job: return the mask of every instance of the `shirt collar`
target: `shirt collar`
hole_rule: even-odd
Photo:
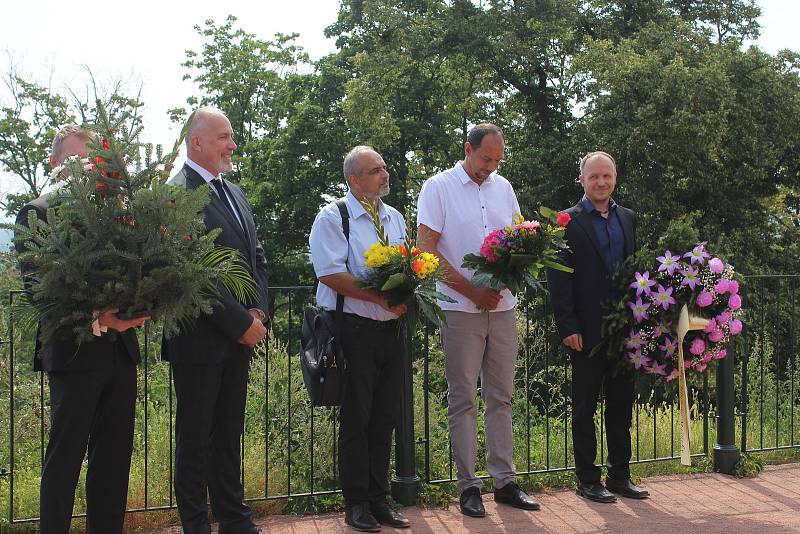
[[[348,191],[345,200],[352,218],[357,219],[362,216],[365,215],[369,217],[364,207],[352,193],[353,192]],[[385,204],[381,201],[379,204],[379,214],[382,221],[386,221],[389,219],[388,210],[386,210]]]
[[[466,171],[463,166],[464,161],[458,161],[454,167],[453,170],[464,185],[470,182],[474,183],[477,187],[478,184],[472,180]],[[496,172],[492,172],[481,185],[492,183],[495,181]]]
[[[598,210],[594,206],[585,194],[584,194],[581,200],[582,206],[583,204],[584,211],[590,214]],[[613,212],[617,205],[613,198],[609,198],[609,213]]]
[[[194,170],[208,183],[220,176],[213,176],[208,170],[198,164],[187,157],[185,162],[188,166]]]

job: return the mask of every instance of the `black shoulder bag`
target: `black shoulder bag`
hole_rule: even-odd
[[[341,404],[345,387],[347,368],[347,361],[340,345],[343,317],[344,296],[338,293],[335,314],[318,306],[304,308],[301,335],[301,344],[300,361],[305,385],[308,390],[312,406],[337,406]],[[342,229],[348,243],[348,256],[349,254],[349,216],[344,198],[336,202],[342,221]]]

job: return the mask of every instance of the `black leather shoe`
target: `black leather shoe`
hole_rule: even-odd
[[[251,525],[243,530],[238,530],[230,529],[220,525],[219,529],[218,534],[228,534],[229,532],[237,534],[264,534],[263,530],[256,526],[251,524]]]
[[[507,504],[520,509],[532,511],[539,510],[541,505],[531,497],[518,486],[516,482],[511,482],[506,485],[494,491],[495,501],[500,503]]]
[[[373,504],[371,507],[372,514],[379,523],[396,528],[410,528],[410,521],[394,509],[386,502],[382,502],[377,504]]]
[[[628,498],[639,499],[645,499],[649,497],[649,492],[637,486],[629,479],[620,482],[616,480],[607,478],[606,481],[606,487],[612,492]]]
[[[617,498],[599,482],[597,483],[588,483],[590,484],[579,483],[576,491],[578,495],[586,498],[592,501],[604,503],[611,503],[616,502]]]
[[[345,509],[345,522],[356,530],[364,532],[380,532],[381,528],[378,522],[371,512],[369,503],[359,503]]]
[[[486,512],[481,499],[480,489],[477,487],[470,487],[463,491],[459,497],[460,507],[462,514],[472,517],[485,517]]]

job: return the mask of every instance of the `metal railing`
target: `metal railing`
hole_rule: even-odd
[[[705,456],[712,452],[738,451],[733,437],[738,434],[741,451],[793,448],[799,445],[795,422],[800,415],[800,388],[797,382],[797,317],[800,275],[748,277],[742,289],[746,308],[746,328],[731,356],[721,362],[715,386],[707,375],[693,377],[689,384],[693,411],[693,456]],[[311,287],[272,287],[276,308],[270,345],[252,360],[242,452],[242,475],[248,500],[286,500],[289,506],[310,497],[324,499],[337,492],[337,409],[309,406],[297,358],[301,311],[311,300]],[[518,320],[521,342],[513,402],[515,461],[520,475],[572,471],[569,388],[571,372],[555,330],[545,294],[532,294],[520,304]],[[0,407],[0,514],[12,523],[38,520],[38,483],[49,424],[47,374],[32,372],[33,335],[19,336],[12,315],[6,338],[0,340]],[[413,337],[405,404],[411,426],[397,430],[393,490],[402,502],[414,499],[418,481],[435,484],[455,481],[455,471],[447,429],[446,394],[442,352],[435,327],[428,327]],[[140,332],[144,358],[139,370],[136,430],[129,493],[129,512],[173,509],[174,397],[169,366],[159,360],[158,333],[149,325]],[[674,460],[680,453],[676,387],[642,376],[637,379],[632,438],[634,463]],[[599,462],[605,457],[601,402],[598,415]],[[76,494],[80,509],[83,496],[82,481]],[[481,451],[478,469],[484,469]],[[479,414],[479,436],[483,432]]]

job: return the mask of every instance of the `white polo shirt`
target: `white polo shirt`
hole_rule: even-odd
[[[355,197],[349,191],[345,198],[349,216],[349,247],[343,232],[340,212],[335,202],[326,205],[318,214],[313,224],[309,239],[312,261],[317,278],[324,276],[348,271],[357,277],[366,270],[364,253],[370,246],[378,241],[378,237],[369,214]],[[405,221],[399,211],[381,202],[379,210],[381,221],[391,244],[402,243],[406,235]],[[344,312],[380,321],[396,319],[397,315],[387,311],[377,304],[368,301],[350,297],[344,299]],[[329,310],[335,310],[337,293],[325,284],[320,282],[317,289],[316,298],[317,304]]]
[[[423,185],[419,196],[417,222],[424,225],[441,234],[437,247],[442,256],[469,281],[475,271],[461,267],[464,255],[471,253],[478,254],[485,237],[492,231],[512,224],[514,215],[520,212],[519,204],[511,184],[497,173],[492,173],[480,186],[472,180],[462,166],[462,162],[458,162],[453,168],[442,172],[428,179]],[[439,302],[441,309],[476,313],[481,311],[472,301],[443,283],[438,283],[436,289],[456,300],[457,303]],[[498,312],[512,309],[518,300],[507,288],[501,292],[502,299],[494,311]]]

